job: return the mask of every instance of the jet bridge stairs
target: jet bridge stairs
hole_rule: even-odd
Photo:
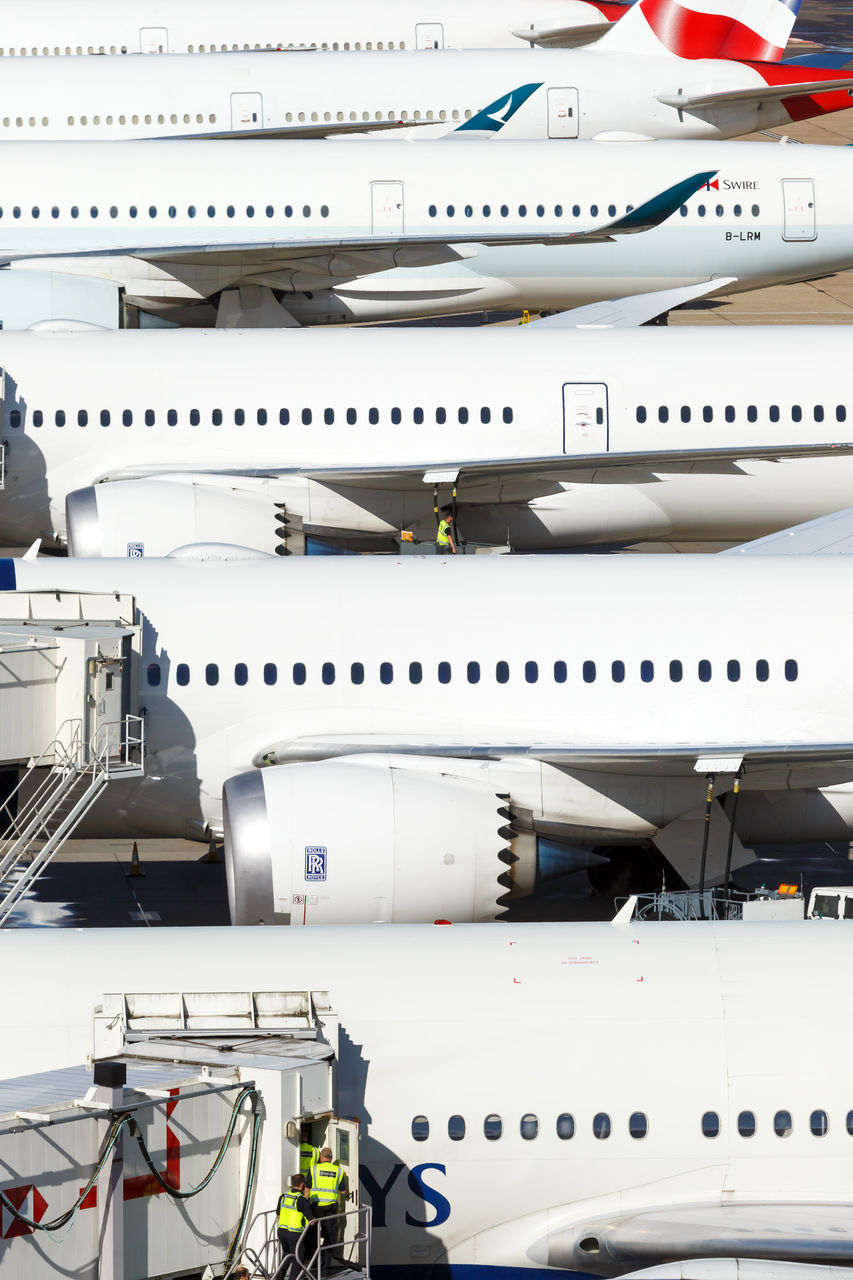
[[[134,642],[138,640],[133,597],[109,594],[8,592],[0,600],[0,770],[20,775],[16,784],[0,803],[0,926],[3,926],[110,784],[144,776],[144,722],[134,711],[133,678],[138,663]]]

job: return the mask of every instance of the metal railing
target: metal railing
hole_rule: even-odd
[[[308,1221],[292,1252],[282,1256],[277,1231],[278,1210],[266,1211],[256,1214],[247,1230],[241,1250],[223,1274],[222,1280],[231,1280],[240,1267],[246,1267],[253,1280],[281,1280],[295,1259],[297,1276],[302,1280],[322,1280],[329,1275],[328,1256],[336,1260],[338,1267],[361,1271],[365,1280],[370,1280],[370,1251],[372,1220],[372,1207],[360,1206],[325,1217],[322,1221],[336,1224],[336,1233],[345,1236],[347,1219],[355,1218],[355,1231],[351,1238],[320,1245],[321,1233],[319,1220]],[[253,1236],[256,1243],[249,1243]]]
[[[704,890],[664,891],[636,895],[636,904],[632,918],[636,920],[681,921],[714,921],[742,919],[744,902],[758,899],[767,895],[728,889],[712,888]],[[616,908],[621,908],[630,898],[626,897],[615,899]]]

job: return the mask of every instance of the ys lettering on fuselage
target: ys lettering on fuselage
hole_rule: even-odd
[[[425,1174],[431,1170],[446,1178],[446,1165],[437,1163],[422,1163],[411,1168],[408,1173],[407,1182],[408,1189],[415,1200],[422,1203],[421,1216],[415,1216],[405,1208],[405,1222],[408,1226],[434,1228],[442,1225],[450,1218],[451,1204],[445,1196],[426,1181]],[[404,1163],[394,1163],[382,1183],[367,1165],[360,1165],[360,1180],[373,1208],[373,1227],[387,1227],[387,1199],[405,1167]]]

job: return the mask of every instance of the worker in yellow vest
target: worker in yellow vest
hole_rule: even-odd
[[[454,519],[452,507],[445,506],[441,508],[441,517],[436,534],[436,549],[438,554],[457,554],[457,549],[454,537]]]
[[[338,1222],[329,1220],[343,1209],[341,1192],[344,1174],[338,1163],[332,1161],[332,1150],[325,1146],[320,1152],[319,1159],[314,1171],[311,1198],[322,1235],[322,1244],[326,1246],[336,1244],[338,1237]],[[332,1260],[331,1249],[323,1258],[327,1265]]]
[[[319,1160],[320,1155],[319,1150],[308,1141],[303,1140],[300,1145],[300,1172],[305,1179],[309,1189],[313,1186],[314,1176],[314,1169]]]
[[[308,1222],[314,1220],[316,1212],[308,1196],[308,1189],[304,1176],[300,1173],[291,1175],[291,1189],[280,1197],[278,1204],[278,1236],[284,1257],[291,1256],[280,1276],[280,1280],[286,1280],[292,1276],[293,1280],[298,1280],[300,1268],[309,1266],[316,1251],[316,1229],[306,1234],[297,1253],[297,1245]]]

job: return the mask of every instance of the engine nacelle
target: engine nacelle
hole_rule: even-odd
[[[513,883],[507,869],[519,859],[504,800],[486,785],[447,773],[418,769],[417,762],[405,757],[372,756],[268,767],[228,779],[223,794],[225,853],[231,916],[233,924],[279,923],[310,924],[431,922],[438,919],[462,922],[493,920],[499,915]],[[522,836],[519,842],[526,856],[528,846]]]

